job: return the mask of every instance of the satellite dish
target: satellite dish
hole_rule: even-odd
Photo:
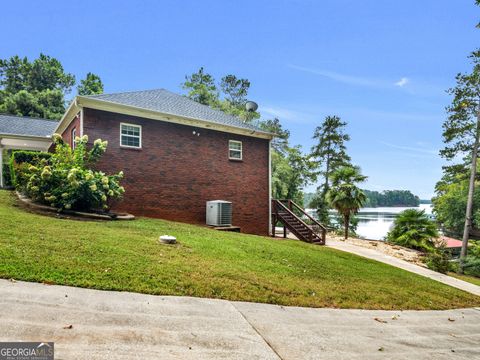
[[[245,107],[248,112],[255,112],[258,108],[258,104],[252,101],[248,101],[245,103]]]

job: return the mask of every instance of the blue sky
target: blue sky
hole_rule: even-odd
[[[185,75],[194,72],[201,66],[218,78],[229,73],[248,78],[252,84],[250,98],[259,103],[263,117],[278,116],[291,133],[292,144],[301,144],[307,151],[312,144],[311,133],[326,115],[338,115],[348,122],[348,131],[352,138],[347,148],[353,159],[370,178],[365,187],[373,190],[396,189],[409,189],[423,198],[431,197],[435,183],[441,175],[442,161],[437,154],[441,144],[441,126],[445,117],[444,108],[450,101],[444,90],[453,85],[455,73],[470,69],[466,56],[479,44],[480,30],[475,29],[480,13],[473,0],[355,0],[195,1],[18,1],[2,3],[0,58],[6,58],[16,54],[33,58],[42,52],[58,58],[68,72],[73,72],[79,80],[89,71],[99,74],[104,82],[106,92],[164,88],[178,92]]]

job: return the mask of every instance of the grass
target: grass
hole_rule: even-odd
[[[160,220],[140,218],[134,221],[116,222],[91,222],[60,219],[30,213],[19,207],[13,193],[0,190],[0,277],[108,290],[115,290],[167,295],[183,295],[301,306],[377,309],[441,309],[480,306],[480,298],[434,281],[381,263],[329,248],[311,245],[293,240],[282,240],[243,234],[220,232],[197,226]],[[176,236],[180,243],[175,246],[158,244],[158,235],[169,234]]]
[[[473,284],[480,286],[480,278],[468,275],[455,273],[456,272],[449,272],[448,275]]]

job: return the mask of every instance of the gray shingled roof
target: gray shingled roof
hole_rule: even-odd
[[[5,114],[0,114],[0,137],[3,135],[31,136],[36,137],[49,137],[53,134],[58,122],[54,120],[18,116]]]
[[[214,123],[250,130],[267,133],[256,126],[245,123],[240,119],[196,102],[184,96],[162,89],[150,90],[109,94],[91,95],[86,97],[119,104],[127,105],[159,112],[167,114],[202,120]]]

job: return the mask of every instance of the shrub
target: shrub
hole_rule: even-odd
[[[3,168],[3,179],[4,183],[3,183],[5,187],[11,187],[12,185],[10,168],[9,164],[2,164]]]
[[[440,247],[430,252],[426,257],[425,262],[428,268],[435,271],[446,274],[449,270],[450,271],[454,270],[454,265],[450,261],[450,256],[444,247]]]
[[[435,250],[435,246],[433,239],[438,238],[438,232],[435,223],[429,219],[423,210],[422,211],[415,209],[407,209],[399,214],[399,216],[395,219],[392,230],[386,235],[386,240],[391,243],[425,252],[431,252]]]
[[[109,199],[119,198],[124,192],[124,188],[118,183],[123,176],[123,172],[113,175],[107,175],[92,168],[106,150],[107,142],[97,139],[91,148],[87,149],[88,136],[75,139],[76,146],[73,151],[68,144],[64,143],[60,135],[55,134],[53,138],[55,146],[55,152],[48,156],[40,156],[36,153],[29,158],[26,154],[14,156],[15,185],[17,189],[35,201],[56,207],[61,210],[69,209],[86,211],[99,208],[107,209]],[[17,161],[27,160],[28,162],[17,163]]]
[[[464,262],[463,269],[464,274],[473,276],[480,277],[480,258],[478,257],[472,256],[470,255],[466,257]]]
[[[51,158],[51,153],[32,151],[18,150],[13,152],[10,158],[9,164],[10,172],[9,170],[10,177],[10,181],[12,186],[17,186],[16,176],[22,176],[23,173],[19,169],[25,167],[29,164],[37,163],[43,159],[47,160]],[[28,180],[24,179],[19,179],[19,183],[24,184]]]
[[[470,245],[468,249],[468,255],[465,259],[463,265],[463,272],[467,275],[475,276],[480,277],[480,241],[470,241]]]

